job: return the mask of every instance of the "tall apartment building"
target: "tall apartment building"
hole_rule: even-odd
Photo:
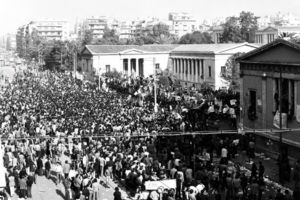
[[[69,24],[67,21],[55,20],[47,20],[43,21],[31,21],[28,25],[28,29],[30,33],[33,29],[37,30],[39,36],[46,38],[48,40],[64,40],[68,39],[70,33]]]
[[[93,17],[85,19],[84,23],[83,21],[83,26],[85,30],[91,30],[94,38],[95,38],[99,39],[103,37],[104,31],[106,29],[107,25],[107,21],[106,17],[100,16],[102,17]]]
[[[170,24],[170,33],[177,35],[179,37],[180,37],[188,33],[191,33],[197,30],[197,22],[190,14],[182,12],[181,13],[171,12],[173,13],[169,13],[169,18],[168,18],[171,23]]]

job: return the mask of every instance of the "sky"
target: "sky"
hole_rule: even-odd
[[[45,19],[68,20],[73,22],[77,19],[81,19],[85,17],[96,16],[107,16],[122,20],[150,17],[156,17],[166,19],[169,12],[188,12],[199,20],[210,19],[229,16],[236,15],[242,11],[250,11],[258,16],[262,16],[275,13],[279,11],[284,13],[289,12],[300,16],[300,0],[227,0],[0,0],[0,34],[8,32],[15,32],[18,27],[32,20]]]

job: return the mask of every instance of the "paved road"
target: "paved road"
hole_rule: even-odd
[[[65,194],[65,189],[62,183],[56,185],[52,179],[48,179],[47,180],[45,176],[37,176],[37,180],[36,184],[33,184],[32,189],[32,200],[64,200]],[[117,184],[111,181],[109,183],[109,187],[102,185],[102,192],[101,199],[104,200],[112,200],[113,198],[114,188],[117,187]],[[126,192],[122,191],[121,190],[122,196],[124,199],[128,199],[128,196]],[[70,160],[67,156],[63,156],[60,158],[63,164],[65,160]],[[13,195],[15,196],[11,199],[14,200],[19,200],[18,195]]]

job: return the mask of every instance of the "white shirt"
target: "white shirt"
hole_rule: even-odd
[[[227,156],[228,152],[226,148],[222,148],[221,153],[221,157],[223,158],[227,158]]]

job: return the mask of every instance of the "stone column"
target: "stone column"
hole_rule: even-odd
[[[192,59],[191,61],[192,65],[191,63],[192,71],[191,69],[192,73],[191,75],[192,79],[191,77],[192,82],[196,83],[195,82],[195,59]]]
[[[139,76],[139,62],[138,64],[139,60],[137,58],[133,59],[135,60],[135,77]]]
[[[291,93],[292,94],[293,93],[292,88],[292,80],[288,80],[288,89],[289,87],[288,91],[289,89],[288,94],[289,94],[288,98],[289,106],[289,110],[292,109],[291,106],[293,102],[291,101],[293,101]]]
[[[199,69],[199,60],[197,59],[195,59],[195,64],[196,68],[195,75],[195,82],[198,83],[199,81],[199,75],[198,77]]]
[[[262,106],[261,104],[262,110],[262,128],[265,129],[266,129],[267,125],[266,117],[267,111],[267,96],[266,98],[267,92],[267,79],[266,77],[262,77],[262,91],[261,102]]]
[[[181,70],[180,59],[176,58],[176,62],[178,70],[178,74],[177,75],[179,80],[181,80]]]
[[[185,71],[184,73],[185,66],[184,65],[184,61],[181,57],[180,59],[180,61],[181,73],[182,71],[181,76],[181,80],[184,80],[185,75],[184,77]]]
[[[205,73],[204,65],[204,61],[205,60],[201,59],[201,72],[200,76],[203,75],[202,82],[205,80],[205,74],[204,71]]]
[[[175,76],[176,75],[175,64],[175,59],[173,58],[171,58],[172,62],[172,72]]]
[[[129,76],[133,75],[132,74],[132,63],[130,58],[128,58],[128,68]]]
[[[300,86],[300,81],[294,80],[294,98],[295,96],[294,101],[294,114],[296,117],[297,113],[297,105],[299,105],[300,103],[300,99],[298,99],[298,95],[299,97],[298,93],[299,93],[298,89],[300,89],[298,86]]]
[[[187,65],[187,76],[186,77],[187,81],[190,81],[190,65],[191,67],[190,63],[190,59],[186,59]]]
[[[176,66],[177,68],[177,72],[176,76],[179,80],[180,78],[180,69],[179,71],[180,68],[179,61],[176,57],[175,59]]]

